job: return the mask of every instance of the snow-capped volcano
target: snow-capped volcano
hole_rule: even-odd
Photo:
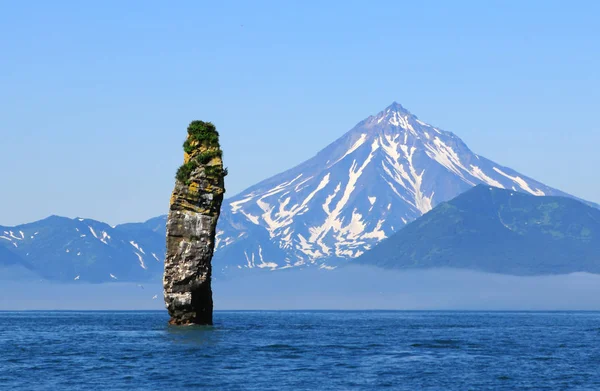
[[[291,169],[257,184],[225,202],[218,228],[215,267],[225,269],[236,267],[279,269],[312,264],[327,268],[336,260],[356,258],[405,225],[430,210],[439,203],[449,200],[476,185],[483,184],[538,195],[568,195],[473,153],[455,134],[424,123],[396,102],[374,116],[370,116],[309,160]]]
[[[457,136],[421,121],[396,102],[383,111],[366,119],[306,162],[260,183],[223,202],[218,226],[213,271],[220,278],[235,271],[254,269],[274,270],[312,266],[322,268],[331,268],[358,257],[440,203],[451,199],[480,184],[541,196],[548,195],[570,196],[473,153]],[[166,215],[141,223],[124,224],[116,227],[88,219],[68,219],[54,216],[40,221],[15,227],[0,227],[0,275],[26,276],[32,273],[41,278],[64,282],[83,281],[93,282],[120,281],[152,281],[161,279],[165,247]]]

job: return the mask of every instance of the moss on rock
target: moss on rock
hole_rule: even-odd
[[[191,122],[187,129],[188,136],[183,145],[185,156],[184,164],[177,169],[176,179],[184,184],[189,185],[194,175],[203,173],[205,177],[215,179],[226,176],[228,170],[222,168],[222,152],[219,142],[219,134],[212,123],[197,120]]]

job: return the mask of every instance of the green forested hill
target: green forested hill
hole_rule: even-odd
[[[478,186],[447,202],[441,204],[359,258],[357,262],[395,269],[451,267],[506,274],[523,275],[558,274],[576,272],[600,273],[600,211],[575,200],[561,197],[541,197],[485,186]]]

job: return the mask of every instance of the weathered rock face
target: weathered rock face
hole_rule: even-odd
[[[171,199],[167,225],[167,248],[163,283],[165,303],[171,317],[170,324],[181,325],[192,324],[211,325],[213,306],[211,284],[211,262],[215,241],[215,230],[224,194],[224,176],[228,173],[223,169],[222,154],[219,144],[217,131],[212,124],[194,120],[188,128],[188,136],[184,146],[184,163],[177,172],[175,187]]]

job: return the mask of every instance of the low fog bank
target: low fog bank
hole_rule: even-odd
[[[453,269],[440,269],[409,271],[394,271],[362,266],[350,266],[333,271],[317,270],[306,270],[302,272],[285,272],[256,275],[215,284],[215,301],[223,309],[337,309],[446,310],[460,309],[471,310],[600,310],[600,275],[581,273],[553,276],[524,277],[493,274]]]
[[[14,282],[0,280],[0,310],[157,310],[164,309],[162,290],[160,284],[149,285],[143,284],[144,289],[133,283],[79,284],[75,283],[69,284],[58,284],[37,280]],[[157,298],[153,299],[156,294]]]
[[[554,276],[522,277],[492,274],[461,270],[445,269],[410,271],[391,271],[361,266],[351,266],[332,271],[310,269],[301,271],[258,272],[223,280],[217,278],[213,284],[215,310],[253,310],[335,309],[346,310],[369,309],[400,310],[600,310],[600,275],[582,273]],[[161,282],[141,284],[120,283],[100,284],[56,284],[35,280],[17,282],[4,280],[0,276],[0,310],[157,310],[164,309]]]

